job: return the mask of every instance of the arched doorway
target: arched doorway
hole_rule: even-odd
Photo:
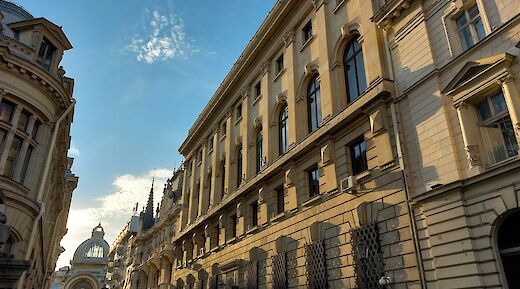
[[[520,229],[520,211],[516,211],[505,218],[500,225],[497,236],[497,241],[504,271],[509,287],[510,288],[520,288],[520,264],[518,260],[520,260]]]

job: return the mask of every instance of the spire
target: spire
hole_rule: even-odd
[[[153,217],[154,214],[153,209],[154,186],[155,176],[155,170],[154,172],[154,176],[152,180],[152,183],[146,208],[144,213],[143,220],[143,230],[147,230],[152,227],[154,222]]]

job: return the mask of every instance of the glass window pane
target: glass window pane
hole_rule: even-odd
[[[17,128],[20,130],[25,131],[27,130],[28,122],[29,122],[30,114],[26,111],[22,111],[19,117]]]
[[[22,169],[21,176],[21,183],[23,183],[24,182],[26,177],[29,164],[33,149],[33,147],[32,146],[28,146],[27,152],[25,158]]]
[[[501,112],[506,112],[508,111],[504,96],[503,95],[502,93],[496,95],[491,98],[491,102],[493,106],[494,114],[497,114]]]
[[[349,60],[354,54],[353,44],[351,41],[347,46],[345,56],[345,62]]]
[[[5,175],[11,178],[14,176],[17,160],[18,159],[21,147],[23,140],[18,137],[14,137],[12,141],[11,146],[9,150],[6,162],[4,168],[4,175]]]
[[[518,151],[519,149],[518,145],[513,126],[511,120],[509,116],[507,116],[500,121],[500,125],[505,145],[506,153],[508,158],[514,157],[514,156],[518,155]]]
[[[360,52],[356,57],[356,67],[357,71],[358,83],[359,95],[361,95],[366,89],[366,79],[364,63],[363,54],[361,50]]]
[[[465,25],[467,24],[466,16],[464,14],[462,15],[456,19],[457,27],[459,29],[460,29]]]
[[[10,122],[11,120],[14,109],[14,104],[11,103],[6,101],[2,101],[2,102],[0,105],[0,120],[6,122]]]
[[[463,50],[467,50],[469,48],[474,45],[474,44],[469,25],[459,32],[460,40],[461,38],[461,43]]]
[[[483,25],[483,23],[480,17],[474,22],[475,31],[476,29],[478,40],[479,40],[483,39],[486,35]]]
[[[358,84],[356,78],[356,74],[354,61],[353,60],[346,64],[347,85],[348,87],[348,101],[350,102],[354,100],[358,97]]]
[[[32,138],[35,139],[36,139],[38,132],[40,124],[39,120],[38,122],[37,120],[34,124],[33,129],[31,135],[32,133]]]
[[[479,11],[477,5],[474,5],[474,6],[470,8],[468,12],[469,14],[470,19],[472,19],[477,16],[479,15]]]
[[[492,117],[491,108],[490,110],[489,104],[487,99],[484,100],[477,104],[477,108],[480,121],[484,121]]]

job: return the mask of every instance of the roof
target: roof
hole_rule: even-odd
[[[9,28],[14,29],[12,30],[22,31],[27,29],[31,29],[35,26],[41,25],[47,29],[60,43],[64,48],[66,50],[73,49],[72,45],[63,31],[61,27],[44,18],[40,17],[41,18],[37,18],[15,22],[8,24]]]

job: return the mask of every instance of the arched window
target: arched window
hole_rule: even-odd
[[[344,54],[344,58],[345,80],[347,88],[347,99],[349,103],[357,99],[366,89],[366,81],[365,68],[364,64],[362,46],[358,43],[357,39],[352,39],[347,45]]]
[[[263,163],[263,135],[262,130],[258,130],[256,137],[256,173],[259,173],[262,167]]]
[[[520,260],[520,230],[517,229],[520,227],[520,211],[517,211],[506,218],[499,227],[497,241],[504,270],[509,287],[510,288],[520,288],[520,268],[518,265],[518,260]]]
[[[279,116],[279,154],[281,155],[286,153],[288,148],[288,115],[287,106],[285,106],[285,107],[281,109]]]
[[[322,120],[321,103],[320,89],[320,85],[318,81],[318,76],[314,76],[310,81],[307,92],[308,119],[309,125],[309,131],[312,132],[316,130],[320,125]]]
[[[220,171],[221,169],[221,179],[220,181],[221,197],[223,197],[225,193],[225,183],[226,173],[225,160],[224,158],[221,162]]]
[[[103,248],[100,246],[96,244],[96,245],[91,246],[87,252],[86,255],[87,258],[103,258],[104,252]]]
[[[237,163],[236,165],[237,171],[237,187],[239,187],[242,182],[242,176],[243,172],[242,167],[242,157],[243,159],[242,152],[242,146],[241,144],[237,151],[237,155],[236,159]]]

